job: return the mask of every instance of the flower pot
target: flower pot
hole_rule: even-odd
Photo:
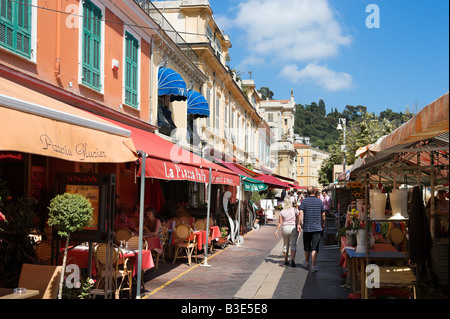
[[[366,239],[366,230],[364,229],[359,229],[356,236],[357,238],[357,246],[355,252],[358,253],[365,253],[367,252]]]
[[[356,231],[352,230],[347,230],[346,233],[346,241],[348,246],[356,246],[357,242],[356,233]]]

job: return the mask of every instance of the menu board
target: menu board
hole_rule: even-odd
[[[98,230],[99,220],[99,201],[100,185],[71,185],[67,184],[65,192],[72,194],[79,194],[87,198],[91,202],[93,209],[93,220],[92,224],[82,229],[89,230]]]

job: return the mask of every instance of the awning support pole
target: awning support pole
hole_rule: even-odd
[[[137,284],[136,299],[141,299],[141,286],[142,260],[143,238],[143,230],[144,210],[145,188],[145,169],[147,153],[143,152],[139,152],[141,155],[141,176],[140,199],[140,206],[139,229],[139,248],[138,259],[137,280]]]
[[[208,254],[209,234],[209,227],[211,203],[211,198],[212,178],[212,169],[213,168],[209,167],[209,173],[208,194],[208,202],[207,211],[206,232],[206,239],[204,251],[205,251],[205,257],[204,261],[200,266],[206,267],[210,267],[212,266],[208,264],[207,258],[208,260]]]

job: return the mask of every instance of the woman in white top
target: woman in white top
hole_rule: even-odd
[[[285,261],[285,265],[289,264],[288,257],[289,247],[291,250],[291,260],[290,262],[292,267],[296,267],[294,260],[295,258],[297,242],[299,233],[298,233],[296,225],[297,216],[298,212],[297,208],[293,206],[293,202],[290,197],[286,197],[283,203],[283,209],[279,215],[279,221],[275,233],[275,237],[278,237],[278,232],[280,227],[282,227],[283,248],[283,252]]]

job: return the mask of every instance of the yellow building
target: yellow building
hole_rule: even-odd
[[[306,187],[311,186],[320,187],[319,180],[319,171],[324,160],[330,157],[330,153],[312,147],[309,143],[304,144],[297,141],[294,145],[297,155],[296,165],[297,171],[297,180],[300,186]]]

